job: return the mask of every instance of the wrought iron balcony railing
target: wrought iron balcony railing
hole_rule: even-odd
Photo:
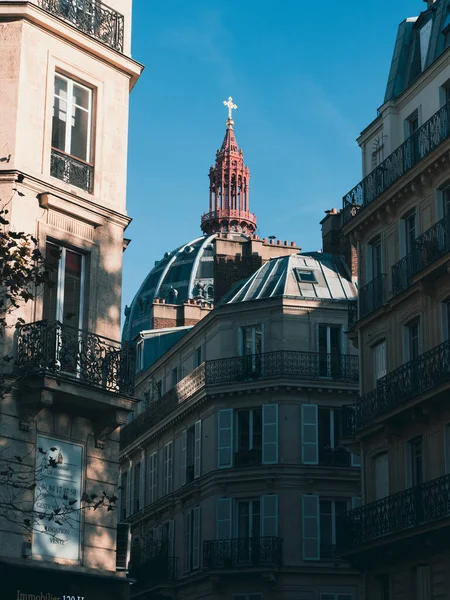
[[[358,311],[357,302],[350,302],[348,308],[348,316],[347,331],[349,332],[353,330],[355,326],[358,316],[357,317]]]
[[[129,576],[136,580],[136,585],[138,588],[147,587],[152,587],[174,581],[178,578],[178,557],[169,556],[166,551],[157,552],[146,556],[135,549],[131,553],[131,559],[130,563]]]
[[[276,537],[255,537],[251,538],[242,538],[208,541],[204,541],[203,546],[203,569],[228,569],[244,567],[253,567],[268,566],[273,567],[282,565],[282,555],[283,539]]]
[[[197,391],[206,386],[230,383],[239,383],[246,384],[250,382],[265,379],[282,378],[307,381],[314,380],[343,381],[357,383],[359,374],[359,358],[354,355],[338,355],[321,353],[286,351],[276,351],[267,353],[207,361],[194,370],[164,395],[150,403],[147,409],[131,422],[120,430],[120,443],[122,449],[174,411],[181,404],[193,396]]]
[[[344,412],[344,427],[352,427],[355,432],[372,424],[374,419],[425,393],[442,384],[450,381],[450,340],[439,345],[420,355],[417,359],[410,361],[378,380],[376,388],[360,398],[353,408],[345,407]]]
[[[39,374],[51,374],[63,378],[77,380],[85,384],[123,395],[132,396],[134,392],[134,351],[118,342],[93,333],[68,326],[57,321],[51,322],[43,321],[22,325],[18,331],[16,361],[16,367],[23,376]]]
[[[408,489],[352,510],[338,517],[338,545],[339,551],[346,551],[357,548],[379,538],[404,530],[416,528],[427,523],[431,523],[450,516],[450,475],[445,475]]]
[[[76,27],[76,28],[117,51],[123,52],[124,34],[124,16],[108,6],[99,0],[37,0],[37,4],[46,11]]]
[[[343,214],[344,224],[376,199],[392,185],[417,164],[421,160],[435,149],[450,136],[450,102],[438,111],[420,127],[401,145],[378,166],[349,192],[343,198]]]
[[[402,292],[410,286],[412,278],[442,256],[450,251],[450,218],[447,216],[431,227],[415,240],[413,251],[404,257],[392,267],[392,284],[394,296]]]
[[[52,148],[51,152],[50,175],[62,181],[91,193],[93,188],[94,174],[94,167],[89,164],[64,153],[56,149]]]
[[[381,274],[359,289],[359,295],[358,299],[359,305],[359,319],[363,318],[383,305],[385,300],[385,290],[386,276],[385,274]]]

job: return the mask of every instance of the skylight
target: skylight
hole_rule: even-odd
[[[296,269],[295,268],[296,275],[299,282],[306,283],[317,283],[317,280],[314,272],[310,270]]]

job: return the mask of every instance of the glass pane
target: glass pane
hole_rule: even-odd
[[[260,450],[262,449],[262,409],[254,409],[253,412],[253,449]]]
[[[75,84],[73,86],[73,101],[77,106],[82,107],[86,109],[90,109],[89,102],[89,98],[90,96],[89,91]]]
[[[327,409],[319,409],[318,413],[319,429],[318,433],[319,439],[319,445],[321,449],[326,448],[331,448],[330,421],[330,411]]]
[[[249,411],[242,411],[238,413],[238,451],[245,451],[249,450],[250,439],[249,436],[250,419],[250,415]]]
[[[318,333],[319,337],[319,352],[322,353],[327,353],[328,351],[327,338],[327,333],[328,327],[325,325],[319,325],[319,329]]]
[[[259,355],[262,351],[262,336],[261,327],[260,325],[256,327],[255,328],[255,344],[254,353]]]
[[[260,501],[252,501],[252,524],[251,537],[260,537],[260,523],[261,519],[260,510]]]
[[[253,329],[252,327],[248,327],[243,329],[243,353],[245,356],[252,355],[253,353]]]
[[[238,538],[249,538],[249,530],[250,526],[249,517],[249,502],[239,502],[238,507]]]
[[[322,545],[332,545],[332,501],[322,500],[320,502],[320,536]]]
[[[79,328],[81,291],[81,255],[75,253],[67,250],[66,255],[64,290],[63,324]]]
[[[74,114],[72,117],[72,122],[71,145],[70,154],[73,156],[88,162],[88,113],[85,111],[78,108],[74,108]]]
[[[44,288],[44,297],[43,318],[50,321],[56,320],[57,314],[58,270],[60,255],[60,248],[54,244],[48,243],[46,245],[46,254],[45,259],[46,269],[48,273],[48,281]]]
[[[67,101],[67,81],[63,79],[60,77],[56,76],[55,78],[54,87],[54,93],[62,99]]]
[[[56,97],[54,99],[52,130],[52,147],[66,152],[65,143],[66,145],[66,133],[67,111],[67,102]]]

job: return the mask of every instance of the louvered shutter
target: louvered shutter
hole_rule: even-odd
[[[192,536],[193,540],[192,549],[192,568],[195,569],[199,568],[200,564],[200,507],[193,508],[193,527]]]
[[[278,404],[271,404],[269,405],[264,405],[262,413],[263,417],[262,434],[262,442],[263,446],[262,461],[265,464],[276,464],[278,461]]]
[[[232,466],[232,455],[233,433],[233,409],[223,409],[218,412],[218,468],[228,468]]]
[[[185,572],[189,572],[191,568],[192,546],[192,514],[190,510],[185,517]]]
[[[303,404],[301,409],[302,421],[302,462],[305,464],[318,464],[318,409],[317,405],[311,404]]]
[[[194,452],[194,478],[200,477],[201,473],[201,434],[202,424],[201,420],[195,421],[195,429]]]
[[[261,496],[261,531],[263,537],[278,537],[278,496],[275,494]]]
[[[146,487],[145,489],[146,477],[146,463],[145,459],[146,457],[144,452],[141,460],[140,467],[140,471],[139,502],[139,507],[142,512],[145,507],[145,501],[146,493],[145,495]]]
[[[185,485],[186,483],[187,458],[187,431],[185,428],[182,432],[181,441],[181,486]]]
[[[319,497],[314,495],[304,495],[302,498],[302,535],[303,557],[304,560],[320,560],[320,522],[319,518],[320,514]]]

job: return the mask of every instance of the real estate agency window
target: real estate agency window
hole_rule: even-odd
[[[92,120],[92,98],[93,94],[91,89],[67,77],[57,73],[54,80],[54,95],[52,128],[51,175],[65,182],[88,191],[92,191],[93,175],[91,148]]]

